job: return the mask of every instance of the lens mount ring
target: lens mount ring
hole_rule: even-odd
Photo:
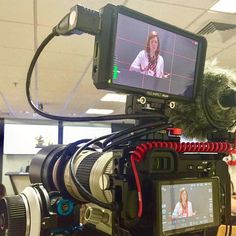
[[[29,236],[33,236],[40,235],[41,229],[42,217],[41,208],[42,206],[40,205],[41,199],[39,199],[40,194],[38,192],[34,187],[26,187],[21,194],[24,195],[27,200],[29,206],[30,218],[30,223],[31,221],[30,228],[30,232]],[[33,225],[32,223],[33,221]]]

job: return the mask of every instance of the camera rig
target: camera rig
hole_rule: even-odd
[[[8,235],[31,236],[59,235],[98,236],[106,235],[121,236],[138,236],[146,234],[152,236],[177,235],[206,235],[209,229],[216,230],[220,224],[230,225],[231,208],[230,199],[230,179],[227,164],[221,159],[233,150],[233,135],[225,131],[222,139],[222,132],[210,134],[207,142],[181,142],[181,130],[174,127],[169,121],[168,110],[175,108],[175,101],[194,102],[203,77],[206,48],[206,42],[204,38],[131,10],[125,7],[108,4],[99,13],[79,6],[73,7],[41,45],[34,56],[27,75],[26,90],[28,100],[31,106],[38,114],[51,119],[70,121],[95,121],[121,119],[136,119],[136,125],[124,130],[91,140],[79,140],[68,145],[54,145],[43,148],[36,154],[30,165],[30,180],[32,184],[17,196],[7,196],[0,200],[0,236]],[[94,117],[61,117],[45,113],[34,104],[30,95],[30,79],[35,64],[42,50],[54,36],[84,33],[95,35],[93,66],[93,80],[96,87],[132,94],[127,97],[125,115]],[[129,61],[138,50],[129,51],[122,40],[125,38],[125,42],[132,42],[136,36],[131,37],[122,25],[140,28],[142,33],[148,30],[156,30],[159,34],[168,39],[169,45],[176,45],[171,56],[166,55],[167,69],[172,72],[167,80],[130,71],[124,60]],[[178,56],[178,45],[184,45],[183,53],[188,52],[186,61],[186,55]]]
[[[220,224],[230,224],[231,207],[230,200],[230,178],[227,165],[222,159],[232,149],[231,140],[219,140],[210,142],[180,142],[181,130],[173,128],[165,120],[143,120],[137,125],[122,131],[93,140],[81,140],[68,145],[53,145],[41,149],[30,164],[30,178],[32,185],[16,196],[7,196],[1,200],[1,235],[14,235],[17,231],[18,235],[85,235],[104,236],[108,235],[137,236],[145,234],[150,235],[204,235],[209,228],[216,230]],[[179,190],[184,186],[192,196],[192,202],[198,214],[186,218],[172,219],[173,205]],[[141,111],[150,112],[150,103],[156,108],[156,102],[160,105],[159,100],[153,98],[144,103],[144,97],[130,96],[127,100],[126,110],[131,111],[135,114]],[[164,108],[160,106],[161,109],[151,109],[151,113],[158,114]],[[139,104],[138,109],[134,108]]]

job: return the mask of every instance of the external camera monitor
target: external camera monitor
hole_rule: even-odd
[[[160,21],[127,8],[123,6],[115,6],[108,4],[102,9],[101,16],[101,32],[95,37],[95,42],[93,64],[93,78],[95,86],[98,88],[133,94],[140,94],[152,97],[159,97],[167,99],[182,100],[193,100],[203,74],[206,50],[206,42],[205,38]]]
[[[183,233],[198,230],[202,230],[211,227],[217,227],[220,223],[219,184],[218,178],[201,178],[199,179],[187,179],[163,181],[157,182],[157,191],[156,200],[157,208],[156,231],[156,235],[162,236],[167,235],[175,235],[179,233]]]

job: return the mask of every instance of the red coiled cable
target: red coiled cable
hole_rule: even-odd
[[[143,143],[137,146],[131,155],[130,160],[131,158],[131,164],[135,179],[137,191],[138,193],[138,217],[141,217],[142,213],[143,206],[142,201],[142,195],[140,182],[135,162],[141,162],[147,152],[154,148],[169,148],[173,149],[177,152],[204,152],[208,153],[213,152],[220,153],[229,152],[232,150],[232,146],[230,143],[224,142],[195,142],[197,143],[191,142],[182,143],[170,142],[156,142],[155,141],[151,142]]]

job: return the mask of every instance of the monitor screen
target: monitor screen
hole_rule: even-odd
[[[99,36],[96,41],[100,51],[94,54],[102,56],[105,54],[99,53],[103,49],[108,52],[107,58],[111,58],[110,62],[105,69],[111,68],[110,74],[106,75],[107,82],[107,86],[118,91],[124,91],[128,93],[147,94],[145,95],[156,96],[165,98],[172,97],[192,100],[195,95],[198,81],[202,75],[204,64],[206,47],[206,43],[203,38],[178,28],[133,11],[123,7],[117,8],[116,19],[112,25],[113,33],[113,37],[110,41],[110,50],[106,50],[101,44]],[[97,60],[103,60],[102,57]]]
[[[193,96],[193,91],[198,48],[198,41],[185,37],[158,27],[129,17],[118,13],[117,30],[115,42],[114,67],[114,71],[112,81],[114,84],[125,85],[131,87],[140,88],[169,94],[180,95],[191,97]],[[138,29],[132,32],[132,28]]]
[[[192,231],[195,229],[201,229],[212,226],[217,226],[219,223],[219,190],[218,186],[217,179],[212,179],[210,178],[199,181],[198,179],[182,182],[184,181],[174,181],[174,183],[168,182],[160,184],[161,212],[161,227],[162,235],[172,235],[178,232],[183,232]]]

